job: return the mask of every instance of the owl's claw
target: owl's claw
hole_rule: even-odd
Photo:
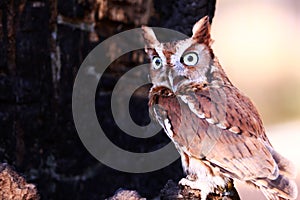
[[[184,186],[188,186],[192,188],[193,189],[200,189],[196,187],[196,185],[195,181],[192,181],[186,178],[182,178],[179,182],[180,185]]]
[[[200,190],[201,192],[201,199],[206,199],[208,195],[211,191],[211,190],[205,182],[202,182],[198,180],[195,180],[193,181],[186,178],[182,178],[179,182],[179,184],[183,186],[187,186],[191,188],[192,189],[196,190]]]

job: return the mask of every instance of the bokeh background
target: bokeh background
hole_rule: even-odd
[[[217,1],[215,15],[212,27],[212,36],[215,41],[213,45],[214,50],[222,65],[234,84],[253,100],[255,104],[258,108],[265,124],[268,136],[276,150],[291,160],[297,165],[298,173],[297,183],[299,191],[300,183],[300,150],[299,146],[300,142],[300,2],[297,0],[255,0],[251,1],[237,0],[228,0],[224,1]],[[242,199],[265,199],[262,195],[241,184],[240,191]]]

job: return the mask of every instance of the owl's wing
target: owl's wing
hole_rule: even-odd
[[[208,160],[214,166],[219,167],[221,171],[242,180],[250,180],[258,178],[275,178],[278,174],[278,168],[271,154],[267,148],[270,144],[265,135],[261,120],[255,108],[249,99],[241,94],[236,88],[227,86],[217,87],[194,87],[186,89],[177,95],[170,95],[154,94],[150,99],[149,106],[155,111],[155,104],[159,105],[160,110],[164,110],[163,119],[158,117],[156,113],[154,116],[163,126],[167,127],[169,137],[180,147],[191,156]],[[168,124],[166,126],[165,119],[167,119]]]
[[[196,115],[199,121],[198,122],[202,128],[198,128],[196,135],[204,134],[202,137],[195,137],[192,143],[202,143],[199,152],[205,156],[208,161],[224,170],[225,172],[230,173],[238,178],[245,180],[249,180],[260,177],[265,178],[267,177],[271,179],[277,177],[278,173],[278,169],[277,165],[268,149],[271,145],[265,134],[261,119],[255,107],[250,100],[234,87],[232,85],[210,86],[203,87],[202,85],[197,87],[194,85],[191,90],[187,90],[179,95],[181,100],[188,106],[190,111]],[[192,147],[197,149],[196,144]]]

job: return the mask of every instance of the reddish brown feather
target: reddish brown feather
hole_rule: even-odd
[[[186,103],[182,101],[180,97],[175,95],[172,91],[164,87],[153,88],[150,93],[149,108],[154,109],[153,105],[158,104],[162,109],[166,111],[168,119],[170,120],[174,134],[173,141],[179,146],[184,146],[191,156],[198,157],[204,157],[220,167],[241,179],[248,179],[256,177],[257,175],[266,176],[274,172],[275,163],[270,152],[266,149],[265,145],[257,140],[259,137],[267,142],[262,123],[257,111],[251,112],[243,107],[246,105],[251,109],[253,105],[247,97],[239,96],[244,101],[237,101],[236,98],[238,90],[232,86],[220,87],[215,88],[208,86],[204,88],[199,85],[193,85],[197,90],[193,94],[186,92],[192,96],[189,101],[195,100],[196,107],[200,112],[204,112],[209,118],[213,114],[217,122],[225,120],[229,126],[225,129],[221,129],[215,125],[211,124],[207,120],[199,118],[189,107]],[[223,119],[223,114],[219,117],[217,111],[218,103],[214,102],[210,95],[212,91],[217,89],[224,89],[227,95],[228,106],[226,108],[226,118]],[[238,134],[234,133],[228,129],[235,126],[242,131]],[[233,116],[235,116],[242,116],[242,121]],[[194,91],[190,87],[187,91]],[[258,127],[254,131],[253,127]],[[254,121],[251,120],[253,117]]]

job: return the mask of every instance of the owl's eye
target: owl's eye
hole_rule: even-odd
[[[195,52],[191,52],[186,54],[184,56],[183,54],[182,61],[183,63],[188,66],[196,65],[198,62],[198,56]]]
[[[157,69],[161,68],[162,64],[162,62],[161,58],[160,58],[157,56],[156,56],[152,58],[152,64],[155,69]]]

